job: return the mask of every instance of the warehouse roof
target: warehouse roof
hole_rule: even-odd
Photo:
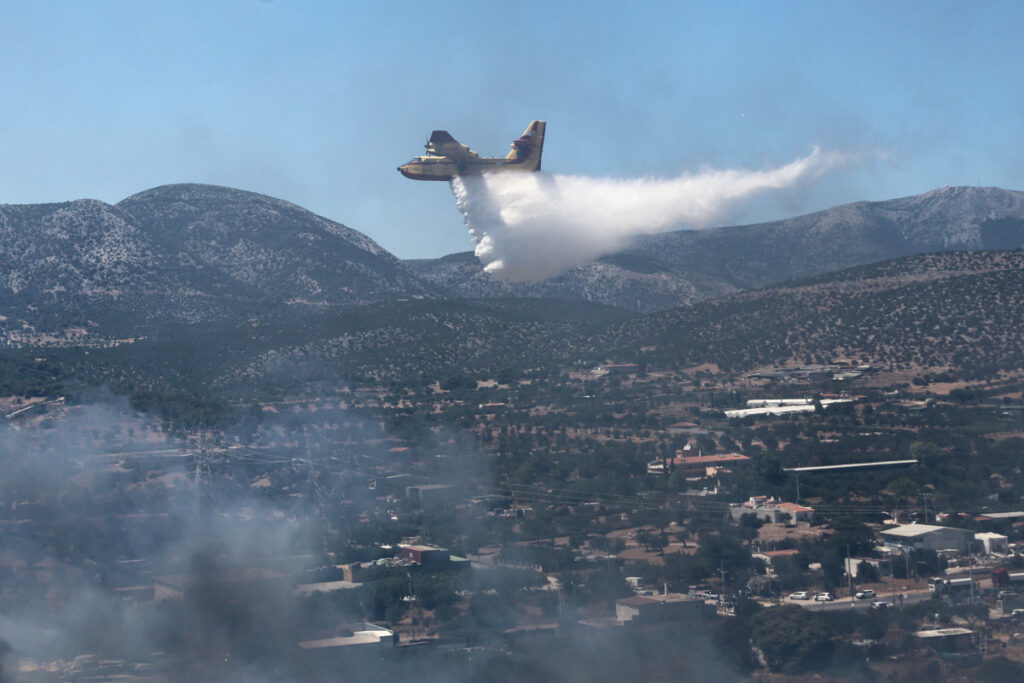
[[[885,535],[909,538],[925,535],[925,534],[948,530],[966,534],[973,533],[966,530],[952,527],[947,527],[924,524],[909,524],[883,530],[881,533]]]

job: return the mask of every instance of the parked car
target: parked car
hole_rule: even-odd
[[[835,600],[834,596],[828,592],[823,592],[815,595],[814,600],[822,602],[829,602]]]
[[[808,600],[811,598],[810,594],[806,591],[799,591],[793,593],[789,595],[789,600]]]
[[[704,591],[702,595],[703,599],[708,600],[715,600],[717,601],[720,597],[718,593],[711,591]]]
[[[871,589],[863,589],[855,593],[855,597],[862,600],[867,599],[875,598],[877,594],[875,590]]]
[[[892,603],[888,601],[884,600],[875,600],[871,606],[874,609],[884,609],[892,607]]]

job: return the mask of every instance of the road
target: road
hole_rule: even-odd
[[[831,611],[844,609],[862,610],[871,609],[871,604],[876,600],[884,600],[891,603],[893,607],[898,607],[927,601],[932,597],[929,591],[904,592],[904,599],[901,603],[898,599],[887,594],[879,595],[875,598],[860,600],[848,597],[844,598],[839,598],[831,602],[819,602],[811,600],[803,601],[784,599],[781,604],[796,604],[806,609],[818,611]]]

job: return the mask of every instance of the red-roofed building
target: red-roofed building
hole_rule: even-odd
[[[421,545],[406,545],[401,547],[401,557],[421,565],[439,566],[449,563],[450,559],[450,554],[447,549],[437,547]]]
[[[684,477],[700,477],[715,476],[719,470],[729,470],[729,468],[748,463],[750,458],[739,453],[731,453],[708,455],[690,455],[691,451],[678,450],[674,458],[668,460],[669,471],[680,471]],[[648,474],[665,474],[665,460],[660,459],[648,463],[647,468]]]
[[[789,513],[790,519],[793,523],[802,522],[809,522],[813,520],[813,508],[789,502],[778,503],[776,507],[784,512]]]
[[[672,465],[678,470],[682,471],[684,476],[713,476],[718,469],[725,469],[738,465],[743,465],[749,462],[750,458],[739,453],[724,453],[726,454],[702,455],[677,455],[672,461]]]
[[[795,524],[801,522],[810,523],[813,519],[813,508],[793,503],[780,501],[763,496],[756,496],[743,503],[730,505],[730,514],[733,520],[737,521],[745,514],[753,514],[763,521],[771,523],[786,523]]]

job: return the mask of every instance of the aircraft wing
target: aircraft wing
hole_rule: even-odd
[[[427,147],[428,152],[440,156],[447,156],[455,159],[478,158],[478,154],[474,152],[468,147],[458,142],[446,131],[434,130],[431,135]]]

